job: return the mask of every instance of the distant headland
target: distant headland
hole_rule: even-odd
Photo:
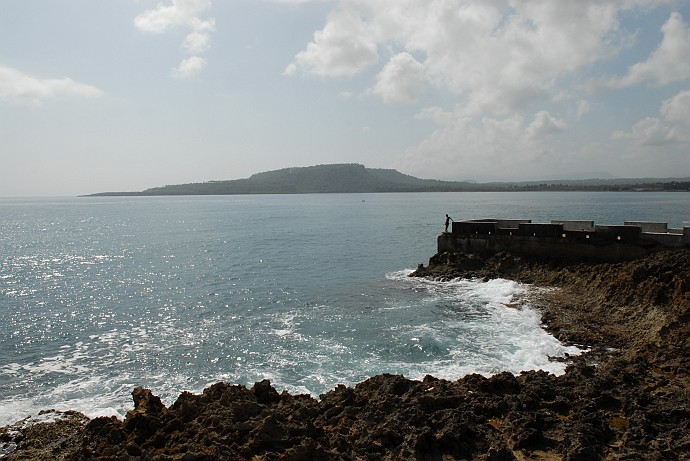
[[[102,192],[87,196],[152,196],[175,195],[227,195],[274,194],[353,193],[413,192],[544,191],[690,191],[690,177],[678,178],[597,179],[579,180],[549,180],[518,182],[497,182],[481,183],[470,181],[446,181],[431,179],[422,179],[401,173],[393,169],[380,169],[368,168],[360,164],[329,164],[304,167],[288,168],[254,174],[250,178],[161,186],[137,192]]]

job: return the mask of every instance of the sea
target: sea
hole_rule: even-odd
[[[543,370],[562,375],[565,365],[559,357],[581,353],[580,347],[564,345],[543,330],[538,309],[530,303],[530,294],[539,288],[502,279],[438,281],[407,277],[411,271],[434,255],[446,212],[456,220],[486,218],[526,218],[538,223],[558,219],[594,220],[596,224],[621,224],[626,220],[669,222],[669,227],[690,226],[690,192],[546,192],[476,193],[428,193],[125,197],[1,198],[0,208],[0,427],[47,409],[78,410],[91,417],[106,415],[124,416],[133,405],[130,391],[139,386],[149,388],[169,406],[183,390],[197,393],[217,381],[250,386],[267,378],[277,390],[317,397],[341,384],[350,386],[384,372],[421,380],[426,374],[453,380],[474,372],[487,376],[504,371]]]

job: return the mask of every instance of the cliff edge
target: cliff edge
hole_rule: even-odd
[[[76,413],[59,414],[53,422],[30,424],[26,421],[0,429],[0,441],[6,460],[172,460],[190,461],[239,459],[256,460],[492,460],[577,460],[690,459],[690,251],[661,252],[632,262],[566,265],[521,258],[505,253],[487,257],[470,254],[445,253],[432,257],[428,267],[421,267],[412,275],[447,279],[459,277],[507,278],[544,287],[532,301],[541,305],[545,327],[563,341],[589,347],[589,353],[571,359],[565,374],[558,377],[537,370],[515,376],[506,372],[487,378],[472,374],[452,382],[428,376],[420,382],[393,375],[375,376],[351,388],[340,386],[316,399],[306,395],[280,394],[265,380],[250,388],[217,383],[198,395],[184,393],[168,408],[148,389],[137,388],[133,392],[134,407],[123,420],[103,417],[89,420]]]

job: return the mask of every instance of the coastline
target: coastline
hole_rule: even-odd
[[[198,395],[184,393],[167,409],[151,391],[139,388],[133,392],[135,406],[123,420],[102,417],[90,420],[73,411],[53,422],[0,427],[0,447],[15,444],[13,451],[0,460],[145,459],[155,460],[278,459],[462,459],[485,460],[537,459],[680,459],[690,457],[690,273],[690,250],[659,253],[624,263],[565,263],[516,257],[505,252],[489,258],[471,254],[446,253],[432,257],[427,267],[420,267],[414,275],[438,278],[505,278],[553,289],[540,291],[534,302],[540,307],[545,328],[563,342],[588,347],[588,353],[571,358],[565,374],[558,377],[539,371],[524,372],[517,376],[505,372],[488,378],[473,374],[452,382],[428,376],[419,382],[392,375],[379,375],[349,388],[341,386],[321,396],[320,400],[304,395],[279,394],[265,380],[250,388],[217,383]]]

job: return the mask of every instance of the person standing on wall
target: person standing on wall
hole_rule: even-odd
[[[445,232],[448,232],[448,228],[451,221],[453,221],[452,218],[451,219],[447,213],[445,216]]]

